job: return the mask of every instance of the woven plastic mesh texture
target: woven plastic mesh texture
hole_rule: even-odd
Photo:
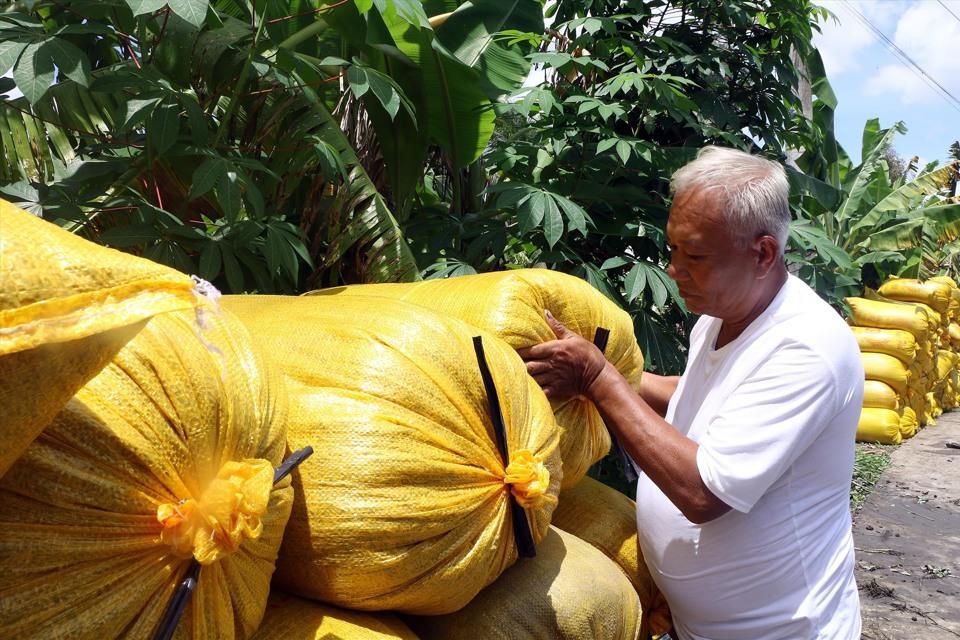
[[[523,560],[509,569],[493,584],[485,589],[465,608],[450,615],[408,618],[411,628],[424,640],[464,640],[478,638],[489,640],[581,640],[589,638],[612,640],[635,640],[641,636],[640,603],[636,592],[620,568],[594,547],[570,534],[551,526],[550,532],[539,547],[537,558]]]
[[[0,199],[0,406],[1,476],[39,432],[86,381],[93,377],[142,326],[142,322],[155,314],[193,306],[195,299],[191,279],[175,270],[89,242]]]
[[[643,369],[643,355],[635,339],[632,321],[628,314],[582,279],[545,269],[524,269],[413,283],[360,285],[312,292],[312,295],[375,295],[405,300],[460,319],[472,325],[495,334],[517,350],[556,338],[543,316],[545,308],[569,329],[592,341],[598,327],[610,330],[610,338],[604,354],[637,390]],[[593,464],[604,456],[610,448],[610,437],[595,407],[583,397],[554,403],[554,412],[561,431],[560,444],[564,473],[563,488],[575,485]]]
[[[371,613],[346,610],[329,605],[305,600],[275,592],[270,597],[261,627],[252,640],[417,640],[417,636],[395,616],[384,613]]]
[[[161,540],[158,506],[198,498],[226,463],[265,458],[275,467],[285,455],[286,396],[281,378],[254,349],[245,328],[228,315],[204,308],[205,329],[198,328],[194,310],[158,315],[94,378],[83,387],[0,480],[0,627],[5,638],[150,638],[191,560]],[[267,601],[271,574],[293,498],[289,479],[272,488],[258,538],[246,538],[236,551],[202,569],[196,590],[177,629],[177,638],[248,638],[257,627]]]
[[[537,507],[526,510],[535,541],[544,536],[558,495],[561,475],[557,428],[545,395],[527,374],[518,354],[496,337],[418,306],[383,298],[341,297],[226,296],[222,303],[242,320],[285,372],[290,396],[289,438],[292,449],[312,444],[316,452],[294,475],[296,500],[279,559],[277,578],[283,590],[351,609],[402,611],[433,614],[457,610],[515,561],[517,556],[508,498],[511,488],[504,483],[505,466],[498,452],[471,337],[480,333],[501,403],[511,457],[526,449],[547,468],[551,480]]]

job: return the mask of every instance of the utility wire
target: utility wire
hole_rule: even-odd
[[[868,19],[849,1],[842,4],[879,39],[904,65],[917,75],[932,88],[943,96],[953,108],[960,112],[960,100],[938,82]]]
[[[960,16],[959,16],[955,13],[941,0],[937,0],[938,4],[939,4],[959,22],[960,22]]]
[[[938,82],[918,64],[902,49],[891,40],[867,18],[849,1],[843,4],[889,49],[896,57],[929,85],[940,93],[950,101],[954,103],[955,108],[960,107],[960,100]]]

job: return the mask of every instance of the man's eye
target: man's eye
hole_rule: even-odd
[[[706,256],[698,255],[692,255],[688,254],[687,256],[688,260],[696,262],[701,260]]]

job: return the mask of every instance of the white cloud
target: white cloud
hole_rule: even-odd
[[[960,40],[960,22],[952,16],[939,3],[929,2],[911,3],[900,17],[891,39],[924,71],[954,95],[960,98],[960,75],[956,70],[956,42]],[[904,104],[928,103],[932,100],[943,101],[915,69],[911,69],[898,61],[883,65],[865,84],[867,94],[898,96]]]
[[[860,0],[859,2],[847,3],[856,5],[860,12],[875,25],[886,33],[890,32],[895,28],[900,17],[910,6],[917,4],[915,0]]]
[[[872,96],[881,96],[898,95],[901,102],[907,105],[927,104],[934,100],[944,100],[938,93],[923,80],[916,72],[901,64],[889,64],[883,66],[865,82],[865,94]]]
[[[857,71],[862,68],[863,56],[867,49],[874,44],[874,38],[856,20],[848,11],[844,11],[841,2],[825,1],[820,3],[834,14],[835,18],[828,18],[826,22],[820,25],[822,32],[814,35],[814,44],[819,49],[827,75],[832,78],[844,73]]]

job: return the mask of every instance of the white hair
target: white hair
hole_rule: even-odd
[[[692,190],[717,189],[725,193],[722,208],[725,219],[735,227],[735,235],[740,246],[746,246],[760,235],[770,235],[777,240],[781,253],[785,248],[791,217],[789,206],[789,185],[784,168],[778,163],[734,149],[711,146],[706,146],[699,151],[696,158],[672,174],[670,189],[673,196]]]

